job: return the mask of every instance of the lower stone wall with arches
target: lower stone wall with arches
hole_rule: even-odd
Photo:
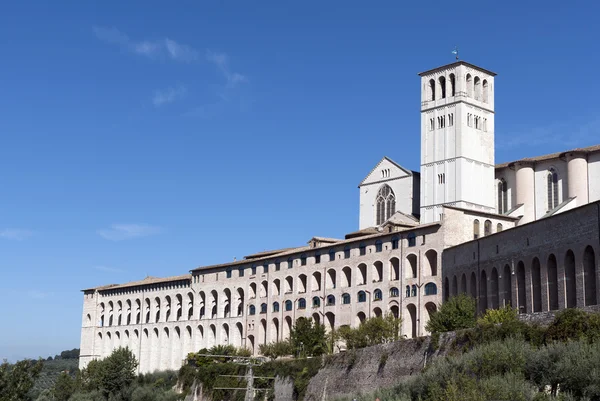
[[[443,300],[461,293],[469,294],[476,299],[479,313],[509,304],[519,309],[519,313],[530,313],[545,312],[567,308],[598,305],[600,298],[600,201],[578,208],[447,249],[442,256]]]

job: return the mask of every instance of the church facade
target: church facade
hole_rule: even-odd
[[[356,327],[365,319],[390,313],[403,319],[402,335],[408,337],[426,336],[425,324],[443,299],[464,290],[476,296],[481,311],[509,301],[516,306],[522,297],[531,297],[531,307],[524,303],[523,311],[538,311],[533,301],[539,292],[521,290],[523,285],[533,285],[531,271],[524,272],[529,279],[510,282],[511,295],[492,295],[503,287],[487,284],[488,277],[494,277],[496,283],[504,283],[499,270],[481,275],[480,254],[482,241],[497,241],[497,254],[510,260],[509,252],[522,252],[520,242],[509,248],[504,246],[513,233],[528,233],[527,247],[544,236],[527,227],[547,224],[563,216],[590,216],[590,203],[600,199],[600,146],[494,165],[494,72],[460,61],[421,73],[421,172],[410,171],[385,156],[359,185],[359,230],[340,239],[315,237],[302,246],[253,254],[233,262],[196,268],[180,276],[161,278],[148,277],[140,281],[83,289],[80,367],[85,367],[90,360],[106,357],[115,347],[128,346],[139,359],[139,372],[179,368],[187,353],[219,344],[250,348],[254,354],[259,354],[259,345],[287,338],[295,320],[302,315],[324,324],[329,331],[344,325]],[[600,288],[586,279],[584,301],[557,301],[560,308],[592,302],[590,291]],[[576,263],[590,264],[590,249],[577,249]],[[581,231],[584,238],[596,234],[596,243],[590,245],[593,253],[599,252],[597,233]]]

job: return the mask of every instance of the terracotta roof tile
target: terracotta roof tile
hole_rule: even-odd
[[[113,284],[82,290],[83,291],[89,291],[94,290],[101,291],[110,289],[111,290],[117,289],[137,286],[154,284],[175,281],[187,280],[191,280],[191,274],[186,274],[184,275],[160,278],[148,276],[142,280],[130,282],[122,284]]]

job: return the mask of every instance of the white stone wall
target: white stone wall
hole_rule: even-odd
[[[600,200],[600,152],[596,152],[588,155],[588,174],[589,196],[589,202]]]
[[[359,229],[362,229],[376,226],[376,201],[379,189],[384,185],[388,185],[392,188],[396,201],[396,210],[409,215],[414,213],[418,213],[418,207],[415,211],[414,202],[414,197],[419,197],[419,193],[414,191],[414,180],[418,179],[418,175],[414,176],[412,172],[401,168],[384,158],[361,184],[359,187],[360,195],[359,222]]]
[[[310,317],[325,324],[328,330],[345,325],[356,327],[362,319],[391,312],[404,318],[402,333],[408,337],[424,335],[429,312],[436,309],[441,299],[440,263],[444,240],[439,224],[402,232],[382,234],[344,242],[331,247],[317,248],[270,258],[245,261],[224,267],[195,271],[189,280],[85,292],[80,367],[85,367],[90,360],[107,357],[117,346],[128,346],[139,359],[139,372],[179,368],[187,353],[220,344],[251,348],[256,355],[259,344],[287,338],[294,321],[301,316]],[[425,288],[431,282],[437,290],[425,296]],[[344,305],[342,296],[350,294],[350,303]],[[329,261],[329,249],[334,249],[335,260]],[[335,296],[335,304],[327,305],[328,296]],[[320,305],[313,308],[313,297],[318,297]],[[365,292],[364,303],[358,300],[361,291]],[[286,301],[292,301],[292,310],[286,310]],[[397,249],[392,249],[395,237],[399,240]],[[321,263],[316,263],[316,252],[321,254]],[[138,301],[140,306],[140,323],[137,323]],[[261,312],[261,304],[267,304],[266,313]],[[249,314],[250,305],[255,306],[255,314]],[[306,301],[306,307],[301,309],[300,298]],[[345,247],[350,249],[349,258],[345,257]],[[288,269],[288,258],[292,259],[293,267]],[[274,310],[274,303],[279,303],[279,312]],[[241,278],[239,267],[243,267],[244,274]],[[276,271],[276,261],[280,262],[280,269]],[[264,271],[264,262],[268,263],[268,271]],[[377,299],[377,290],[381,291],[381,299]],[[416,236],[409,242],[409,233]],[[172,311],[167,319],[166,310]],[[305,254],[306,264],[301,264]],[[255,264],[256,274],[251,273]],[[160,311],[158,322],[155,314]]]

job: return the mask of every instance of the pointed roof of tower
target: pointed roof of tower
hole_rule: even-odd
[[[496,76],[497,74],[491,71],[475,65],[461,60],[459,61],[458,61],[429,70],[419,73],[418,75],[422,77],[423,76],[431,74],[438,71],[456,67],[460,65],[464,65],[484,72],[492,76]]]

